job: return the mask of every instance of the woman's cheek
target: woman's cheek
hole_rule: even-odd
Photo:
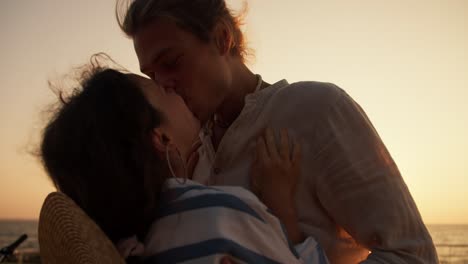
[[[177,104],[178,105],[177,109],[178,117],[180,122],[180,126],[181,132],[188,143],[192,144],[194,141],[198,139],[198,135],[200,128],[200,123],[199,121],[188,108],[186,104],[185,104],[183,100],[179,100]]]

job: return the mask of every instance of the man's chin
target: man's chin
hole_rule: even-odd
[[[210,120],[210,116],[201,114],[194,113],[194,117],[199,120],[200,124],[202,127]]]
[[[201,116],[198,112],[194,110],[190,103],[186,103],[187,107],[194,117],[195,118],[200,121],[201,124],[202,120],[200,117]]]

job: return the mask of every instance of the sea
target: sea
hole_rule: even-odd
[[[439,258],[441,264],[468,264],[468,225],[427,225],[437,249]],[[34,220],[23,220],[19,221],[13,220],[0,220],[0,249],[10,244],[20,237],[23,234],[27,234],[28,238],[19,246],[19,250],[39,250],[37,232],[38,222]]]

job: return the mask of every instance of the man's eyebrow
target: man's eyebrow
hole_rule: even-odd
[[[142,67],[140,70],[143,73],[145,73],[147,69],[148,68],[152,65],[158,62],[161,58],[172,50],[171,46],[163,49],[149,60],[150,64],[150,65]]]

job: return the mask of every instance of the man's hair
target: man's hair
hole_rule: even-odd
[[[51,119],[45,127],[39,152],[46,170],[56,188],[71,198],[99,225],[111,240],[115,242],[124,237],[136,234],[141,236],[152,222],[162,187],[168,174],[165,162],[158,157],[153,142],[153,130],[160,125],[162,116],[148,102],[134,80],[129,75],[116,70],[96,65],[89,65],[79,81],[79,86],[67,97],[60,91],[60,99]]]
[[[164,18],[169,19],[176,23],[180,28],[192,33],[201,40],[206,42],[210,41],[211,35],[217,26],[222,25],[232,40],[229,47],[232,55],[237,55],[244,59],[248,53],[243,34],[240,28],[243,15],[246,9],[239,16],[235,16],[226,5],[225,0],[121,0],[117,2],[116,11],[117,20],[122,30],[131,38],[143,27],[159,18]]]

